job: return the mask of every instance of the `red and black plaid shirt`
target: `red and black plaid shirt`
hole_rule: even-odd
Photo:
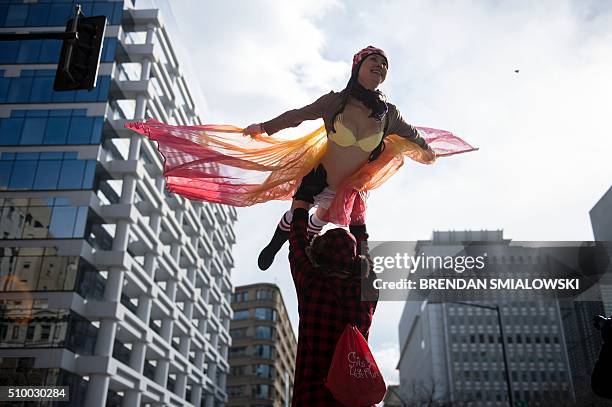
[[[307,224],[307,211],[303,209],[295,209],[290,234],[289,261],[298,299],[299,327],[297,353],[292,406],[306,407],[344,406],[335,399],[324,385],[336,345],[347,323],[355,324],[367,340],[377,301],[361,301],[361,282],[356,279],[344,279],[326,276],[314,267],[305,253],[305,249],[308,245]],[[358,244],[367,239],[365,231],[355,237]]]

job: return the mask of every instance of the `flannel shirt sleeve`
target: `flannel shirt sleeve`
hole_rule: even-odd
[[[355,237],[357,245],[357,254],[362,255],[369,256],[367,242],[368,236],[365,225],[350,225],[349,228],[351,233]]]
[[[372,309],[372,314],[374,313],[378,302],[379,290],[373,287],[373,281],[376,276],[372,269],[373,265],[370,256],[369,252],[368,239],[369,236],[366,229],[366,225],[350,225],[349,227],[350,231],[356,239],[357,245],[357,254],[366,256],[370,264],[371,269],[368,278],[368,287],[372,287],[372,292],[368,294],[375,294],[373,297],[377,300],[370,301]]]
[[[313,266],[310,260],[306,254],[305,249],[308,245],[307,223],[308,221],[308,211],[302,208],[298,208],[293,211],[293,216],[290,229],[289,242],[289,259],[292,275],[296,288],[306,287],[308,275],[311,271]]]

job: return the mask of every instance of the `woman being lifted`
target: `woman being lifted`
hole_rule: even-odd
[[[260,269],[265,270],[270,267],[276,254],[288,238],[292,215],[296,200],[305,201],[317,207],[316,211],[309,216],[308,229],[311,234],[319,233],[327,221],[327,213],[343,181],[370,162],[375,161],[384,149],[386,136],[392,134],[408,139],[415,144],[415,148],[420,150],[420,162],[432,163],[437,156],[413,126],[406,123],[395,106],[387,102],[383,94],[378,88],[386,79],[388,67],[388,59],[383,50],[369,46],[354,55],[350,80],[344,90],[327,94],[305,107],[288,111],[269,121],[248,126],[244,131],[244,135],[257,136],[263,133],[271,135],[283,129],[296,126],[306,120],[323,119],[328,138],[326,150],[320,162],[302,180],[295,194],[291,209],[283,215],[270,242],[261,252],[258,259]],[[365,194],[355,194],[357,199],[351,211],[350,225],[364,225]]]

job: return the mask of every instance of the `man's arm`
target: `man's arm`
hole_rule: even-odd
[[[369,253],[368,238],[369,236],[365,224],[359,225],[349,225],[349,229],[357,241],[357,254],[365,256],[369,264],[369,272],[365,280],[362,284],[362,287],[368,288],[366,292],[362,294],[362,298],[365,297],[372,302],[372,313],[375,310],[379,295],[379,290],[373,287],[373,283],[376,276],[373,270],[373,264]]]
[[[308,245],[308,236],[307,232],[308,216],[308,210],[302,207],[298,207],[293,210],[293,216],[290,229],[289,242],[289,260],[294,283],[296,287],[305,287],[307,278],[313,266],[308,257],[305,250]]]
[[[357,254],[362,255],[369,257],[369,249],[367,245],[367,240],[369,236],[368,236],[365,223],[360,225],[349,225],[349,229],[351,233],[355,237],[357,244]]]
[[[269,121],[262,123],[262,128],[269,136],[283,129],[291,127],[296,127],[304,121],[322,118],[324,110],[333,94],[333,91],[328,94],[324,95],[311,104],[298,109],[290,110]]]

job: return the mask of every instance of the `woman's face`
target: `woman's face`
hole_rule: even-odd
[[[367,57],[362,63],[358,73],[358,80],[361,85],[370,90],[375,90],[385,80],[387,72],[387,60],[382,55],[374,54]]]

